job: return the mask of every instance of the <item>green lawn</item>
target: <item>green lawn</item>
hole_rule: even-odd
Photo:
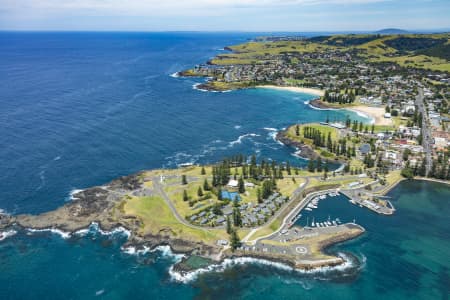
[[[123,207],[125,214],[136,216],[143,222],[142,233],[145,234],[158,234],[161,230],[168,231],[174,236],[186,239],[197,240],[213,243],[218,239],[227,238],[227,234],[224,230],[216,229],[213,230],[209,229],[202,230],[189,227],[179,222],[172,213],[162,198],[154,196],[152,197],[132,197],[126,200],[124,207]]]
[[[312,144],[312,140],[308,139],[304,137],[304,127],[310,127],[314,128],[318,130],[323,134],[325,134],[326,139],[328,135],[328,133],[331,133],[331,140],[336,141],[340,138],[338,129],[326,125],[322,125],[317,123],[309,123],[307,124],[303,124],[299,125],[299,131],[300,135],[298,137],[296,134],[296,127],[297,125],[290,126],[287,131],[287,136],[293,140],[298,141],[302,141],[306,144]]]

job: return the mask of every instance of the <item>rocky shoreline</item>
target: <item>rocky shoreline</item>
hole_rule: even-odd
[[[320,98],[317,98],[312,100],[308,103],[312,106],[318,109],[336,109],[324,103]]]
[[[136,253],[157,248],[159,246],[169,246],[175,254],[184,254],[188,257],[198,256],[208,260],[213,264],[221,264],[226,258],[249,257],[282,263],[293,268],[308,270],[325,266],[335,266],[343,263],[342,258],[336,257],[321,261],[297,262],[297,258],[287,255],[256,252],[251,253],[238,249],[234,252],[212,242],[207,243],[201,240],[186,239],[181,235],[174,234],[170,227],[164,227],[154,234],[145,233],[141,230],[143,225],[142,221],[136,216],[126,214],[121,208],[124,204],[128,195],[140,194],[144,188],[145,171],[122,177],[112,181],[106,185],[89,188],[78,192],[73,195],[73,200],[54,210],[37,215],[24,214],[16,215],[0,214],[0,231],[5,232],[9,230],[34,232],[49,231],[60,234],[64,238],[69,238],[85,231],[95,224],[99,232],[103,234],[110,234],[121,230],[127,234],[127,240],[121,249],[130,249],[130,252]],[[344,240],[352,239],[352,236],[344,235],[335,240],[328,240],[319,247],[321,249]],[[190,268],[180,268],[180,271],[187,272]]]
[[[193,253],[207,257],[216,258],[221,249],[217,246],[205,244],[201,241],[192,241],[172,236],[170,231],[161,231],[155,235],[144,235],[140,234],[141,223],[138,218],[123,214],[118,207],[124,196],[129,193],[142,188],[142,173],[122,177],[104,186],[90,188],[79,192],[73,195],[74,200],[52,211],[37,215],[22,214],[13,216],[6,214],[0,214],[0,232],[13,228],[20,230],[42,231],[47,230],[58,231],[69,237],[82,230],[88,229],[93,224],[98,224],[99,229],[103,232],[111,232],[118,228],[123,228],[129,232],[129,237],[123,248],[134,247],[138,249],[145,247],[152,249],[162,245],[168,245],[177,253]]]
[[[277,131],[276,139],[285,145],[289,147],[292,147],[297,149],[296,154],[297,155],[305,159],[317,159],[318,155],[310,146],[305,144],[298,141],[295,141],[291,139],[287,136],[287,133],[288,129],[286,129],[278,132]]]

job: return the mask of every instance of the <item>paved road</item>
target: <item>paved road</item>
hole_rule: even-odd
[[[305,176],[305,183],[295,190],[291,196],[290,201],[287,203],[280,209],[264,224],[258,227],[253,229],[249,234],[242,239],[243,242],[247,242],[248,240],[255,232],[268,224],[277,217],[281,214],[289,207],[291,203],[298,200],[298,197],[302,197],[302,193],[304,189],[308,186],[309,182],[309,178]],[[275,232],[268,235],[269,236],[274,234],[281,230],[284,227],[289,216],[291,216],[293,211],[298,209],[298,205],[284,218],[284,219],[281,225]],[[265,237],[261,237],[257,239],[250,242],[254,243],[258,240],[259,240]],[[301,205],[302,201],[301,203],[299,205]]]
[[[424,97],[422,88],[419,88],[418,93],[416,97],[416,104],[418,108],[419,113],[422,113],[423,118],[422,119],[422,144],[425,154],[425,158],[426,162],[425,166],[426,172],[426,176],[428,175],[431,169],[432,165],[432,141],[431,128],[429,124],[428,113],[427,113],[424,101]]]
[[[206,230],[210,227],[204,226],[197,226],[190,223],[183,218],[178,212],[173,204],[173,203],[165,192],[159,181],[161,179],[158,177],[154,177],[152,180],[154,189],[163,199],[169,207],[172,212],[178,221],[183,224],[194,229]],[[214,227],[217,228],[219,227]]]

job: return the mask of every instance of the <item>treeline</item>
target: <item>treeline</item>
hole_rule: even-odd
[[[444,59],[448,61],[450,60],[450,44],[443,44],[445,45],[440,45],[424,50],[420,51],[419,54],[436,57]]]
[[[428,175],[426,173],[425,159],[423,159],[420,165],[416,164],[416,165],[412,167],[409,165],[409,161],[406,162],[406,166],[402,171],[402,175],[407,178],[412,178],[415,176],[419,176],[439,179],[446,180],[450,180],[450,167],[448,162],[450,155],[450,149],[447,149],[446,151],[438,155],[437,159],[433,160],[431,169]]]
[[[389,40],[385,40],[384,43],[390,47],[400,51],[415,51],[427,49],[438,46],[439,45],[443,45],[447,42],[447,38],[441,38],[417,37],[399,37]]]
[[[226,186],[231,178],[238,180],[238,192],[242,194],[245,192],[245,184],[244,179],[247,179],[258,185],[257,190],[258,203],[269,197],[277,188],[276,179],[283,179],[283,172],[288,173],[286,175],[299,174],[299,169],[292,167],[289,162],[283,163],[278,163],[275,161],[267,161],[263,158],[258,165],[256,155],[252,155],[248,162],[242,154],[234,157],[226,159],[212,167],[212,179],[211,186],[206,178],[204,181],[203,186],[203,190],[212,192],[217,195],[218,200],[222,200],[222,186]],[[198,191],[198,196],[201,196],[201,187]],[[202,175],[206,175],[204,169],[202,169]]]
[[[319,129],[308,126],[304,126],[303,129],[303,135],[304,137],[312,140],[314,146],[325,148],[326,147],[328,151],[336,155],[336,156],[345,155],[350,158],[356,156],[356,149],[354,145],[350,146],[347,146],[347,139],[345,138],[339,139],[338,141],[332,140],[330,131],[327,135],[327,138]]]
[[[343,104],[352,103],[355,101],[356,97],[358,94],[358,89],[352,90],[354,89],[345,89],[343,94],[338,91],[332,91],[326,90],[324,96],[323,95],[323,100],[330,103],[336,103]]]
[[[282,179],[284,170],[290,176],[294,170],[298,174],[298,168],[292,168],[289,162],[283,163],[279,163],[273,160],[271,161],[261,160],[260,164],[257,163],[256,156],[252,155],[249,163],[244,159],[240,159],[240,155],[238,160],[230,159],[225,159],[220,163],[212,167],[212,184],[214,187],[226,185],[232,177],[237,180],[240,176],[244,179],[249,179],[249,178],[260,181],[267,178]]]

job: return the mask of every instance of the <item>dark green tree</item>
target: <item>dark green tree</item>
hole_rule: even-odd
[[[245,185],[244,181],[242,177],[240,177],[238,181],[238,190],[240,194],[245,193]]]
[[[322,171],[322,160],[320,156],[317,158],[317,171],[320,172]]]
[[[235,228],[231,231],[230,238],[230,243],[232,250],[233,251],[239,247],[240,247],[241,244],[240,239]]]
[[[206,178],[205,179],[203,184],[203,188],[205,191],[209,191],[211,189],[208,182]]]
[[[226,232],[229,234],[231,234],[232,228],[230,220],[230,218],[231,217],[227,216],[226,221]]]
[[[257,199],[258,203],[262,203],[263,202],[261,188],[258,187],[257,190]]]
[[[240,227],[242,225],[241,214],[239,209],[238,208],[234,208],[233,211],[233,222],[235,227]]]

